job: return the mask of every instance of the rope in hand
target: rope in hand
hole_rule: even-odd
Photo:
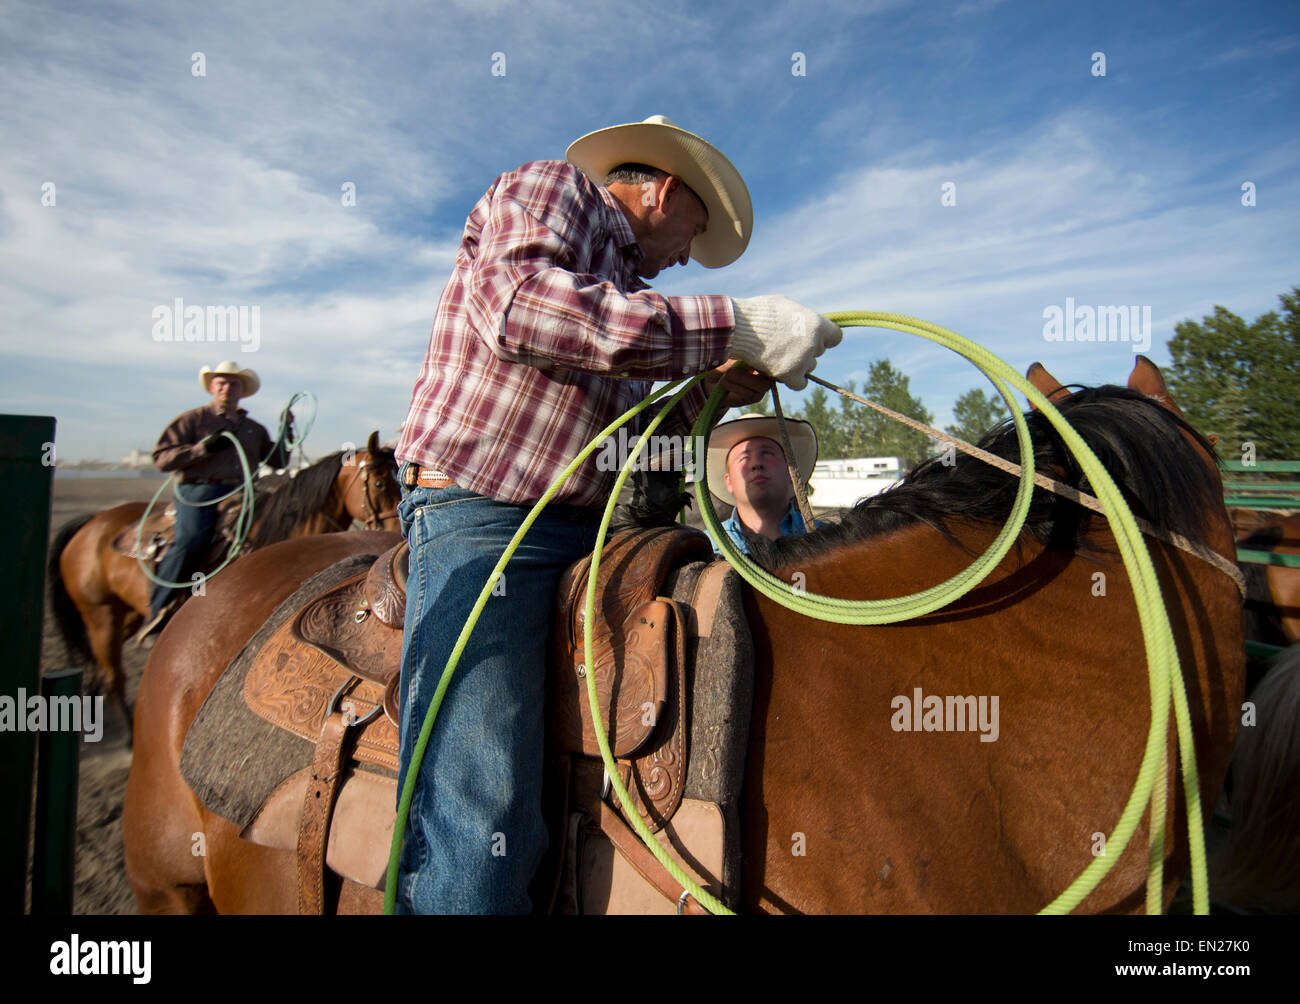
[[[252,526],[255,496],[253,485],[253,475],[241,443],[230,431],[224,431],[220,434],[233,443],[243,474],[241,483],[226,494],[208,501],[195,503],[182,498],[177,490],[172,496],[177,503],[195,508],[217,505],[242,492],[240,512],[234,523],[232,539],[225,558],[219,566],[200,580],[205,582],[213,578],[238,556]],[[273,456],[283,448],[283,455],[288,467],[294,448],[298,449],[302,461],[302,447],[315,421],[317,414],[317,398],[312,392],[295,392],[281,411],[277,438],[269,456]],[[145,524],[159,498],[169,485],[178,485],[180,472],[174,472],[159,487],[138,522],[135,545],[135,558],[143,574],[152,582],[170,588],[191,588],[195,582],[173,582],[161,579],[148,566],[142,556],[142,537]],[[299,400],[307,400],[311,410],[301,433],[290,441],[288,437],[291,410]]]
[[[840,326],[888,327],[936,341],[972,361],[993,383],[1013,415],[1023,464],[1016,500],[1006,524],[989,548],[966,569],[942,584],[909,596],[879,601],[851,601],[801,592],[762,569],[741,553],[722,529],[709,497],[705,457],[696,455],[696,496],[706,526],[725,556],[748,583],[782,605],[817,618],[850,624],[883,624],[907,620],[947,605],[982,581],[998,565],[1018,535],[1028,513],[1034,482],[1033,452],[1028,427],[1007,385],[1015,386],[1045,415],[1072,451],[1108,510],[1106,514],[1131,582],[1148,657],[1151,722],[1137,780],[1104,851],[1041,913],[1067,913],[1084,900],[1122,855],[1148,805],[1151,809],[1147,912],[1161,913],[1165,811],[1166,740],[1172,699],[1184,782],[1195,913],[1208,913],[1204,836],[1190,715],[1171,629],[1151,560],[1131,512],[1106,469],[1050,401],[1001,359],[960,335],[924,321],[892,313],[852,312],[826,315]],[[385,914],[394,912],[401,847],[414,789],[439,707],[475,623],[512,554],[545,505],[602,441],[660,397],[678,390],[649,427],[651,432],[671,407],[703,377],[698,376],[681,386],[681,381],[659,389],[596,435],[562,472],[533,507],[490,574],[447,662],[411,756],[395,822],[385,892]],[[711,912],[730,912],[679,869],[632,808],[623,812],[642,840],[675,880]],[[605,530],[623,483],[648,434],[628,458],[606,510],[592,558],[583,631],[586,651],[593,652],[594,588]],[[588,700],[605,770],[621,806],[631,806],[608,746],[595,693],[593,674],[588,674]],[[710,396],[692,431],[692,443],[707,452],[707,439],[727,390],[719,383]]]
[[[244,475],[241,483],[229,492],[217,498],[203,502],[189,502],[176,491],[173,496],[178,503],[195,508],[199,508],[216,505],[237,494],[242,494],[239,514],[234,524],[234,533],[225,558],[217,568],[208,574],[198,573],[201,577],[198,581],[206,582],[214,577],[237,556],[252,524],[254,501],[253,479],[246,455],[237,437],[229,431],[223,431],[220,435],[231,440]],[[143,574],[156,584],[170,588],[192,588],[196,582],[173,582],[161,579],[148,566],[142,556],[142,537],[144,527],[149,515],[162,493],[168,486],[178,482],[180,472],[175,472],[162,483],[137,523],[135,547],[135,558]]]
[[[800,515],[807,533],[817,528],[807,497],[803,482],[798,471],[795,455],[782,409],[776,383],[774,382],[771,389],[771,396],[787,467]]]

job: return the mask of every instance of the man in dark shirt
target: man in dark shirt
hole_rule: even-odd
[[[215,368],[201,368],[198,381],[212,397],[211,403],[181,414],[165,428],[152,454],[155,465],[164,472],[181,471],[174,541],[159,565],[157,577],[167,582],[185,582],[197,571],[210,547],[217,520],[217,507],[210,503],[234,491],[243,482],[243,470],[231,439],[223,433],[230,432],[239,442],[252,473],[263,461],[275,467],[288,466],[288,452],[283,444],[273,444],[266,429],[238,406],[240,400],[255,393],[261,384],[255,372],[225,360]],[[135,639],[140,642],[157,630],[184,599],[184,590],[155,583],[152,591],[150,616]]]

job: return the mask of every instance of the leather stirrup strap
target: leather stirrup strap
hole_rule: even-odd
[[[670,901],[678,904],[678,912],[685,915],[706,916],[710,913],[677,883],[640,839],[614,811],[608,804],[602,801],[600,805],[600,828],[614,846],[645,881],[649,883]]]
[[[324,911],[324,873],[330,821],[340,785],[345,739],[348,732],[348,722],[343,711],[335,711],[326,718],[316,747],[311,776],[299,822],[297,853],[298,902],[300,914],[321,915]]]

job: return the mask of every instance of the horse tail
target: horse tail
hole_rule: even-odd
[[[70,661],[94,666],[95,661],[85,624],[64,583],[60,566],[61,556],[73,537],[93,518],[93,514],[87,514],[73,519],[59,529],[51,545],[47,566],[50,602],[58,629],[68,654]]]
[[[1229,800],[1231,827],[1227,843],[1216,858],[1215,900],[1251,912],[1300,913],[1300,802],[1294,796],[1300,785],[1300,642],[1276,657],[1272,668],[1251,696],[1256,715],[1255,724],[1242,726],[1231,762]]]

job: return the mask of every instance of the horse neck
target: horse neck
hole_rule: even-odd
[[[346,530],[350,528],[352,518],[345,499],[341,496],[340,483],[336,480],[319,509],[305,516],[292,536],[298,536]],[[346,468],[340,474],[340,479],[345,475]]]

